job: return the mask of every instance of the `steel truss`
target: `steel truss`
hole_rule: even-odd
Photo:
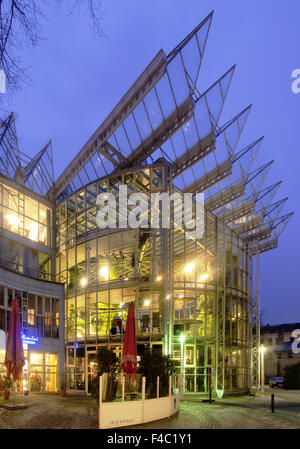
[[[25,164],[25,181],[30,183],[36,169],[43,170],[48,186],[47,195],[58,204],[72,193],[102,177],[122,174],[122,170],[128,170],[152,165],[163,159],[169,168],[167,182],[174,189],[183,193],[205,192],[205,207],[220,219],[225,237],[228,226],[241,238],[249,252],[245,269],[248,290],[247,301],[248,322],[247,327],[247,348],[248,386],[260,387],[260,254],[277,247],[279,236],[293,214],[279,216],[288,198],[273,202],[281,181],[266,188],[264,183],[274,161],[255,167],[255,161],[263,142],[263,136],[240,150],[239,142],[251,109],[251,104],[220,127],[221,116],[235,70],[234,65],[208,88],[200,86],[199,77],[213,14],[211,13],[167,55],[161,49],[104,121],[53,184],[53,173],[44,160],[44,154],[52,161],[51,145],[47,144],[36,156]],[[217,278],[217,294],[215,300],[215,358],[216,364],[215,389],[224,392],[226,360],[225,348],[226,338],[226,270],[224,262],[223,277]],[[165,324],[166,341],[169,353],[172,349],[172,338],[171,325]],[[15,171],[19,153],[11,151],[9,161]],[[217,248],[216,254],[226,260],[226,236],[222,248]],[[0,146],[4,140],[9,125],[3,121]],[[166,318],[172,311],[172,298],[163,312]],[[173,281],[170,270],[170,287]],[[176,252],[176,240],[173,247]]]

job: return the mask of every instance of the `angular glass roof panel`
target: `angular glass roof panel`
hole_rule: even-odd
[[[83,186],[81,180],[77,174],[73,179],[73,184],[75,188],[75,190],[77,190],[81,188]]]
[[[143,103],[144,102],[140,102],[134,110],[133,115],[136,121],[139,133],[141,137],[142,141],[145,140],[151,135],[152,131],[151,125],[148,118],[145,107]]]
[[[106,175],[106,172],[103,165],[101,161],[100,155],[99,155],[97,151],[92,157],[90,160],[97,175],[97,178],[100,178]]]
[[[183,104],[190,94],[189,88],[187,83],[187,79],[182,62],[181,58],[179,53],[168,65],[167,69],[169,77],[174,94],[177,106]]]
[[[12,113],[4,120],[0,120],[0,172],[11,179],[15,176],[17,168],[21,163],[20,158],[20,153],[16,134],[14,117]]]
[[[282,180],[278,182],[265,188],[261,189],[257,196],[256,201],[260,202],[260,204],[264,207],[265,207],[271,203],[276,195],[282,183]]]
[[[52,151],[52,146],[51,141],[46,144],[34,158],[30,160],[25,167],[24,178],[25,185],[32,189],[37,193],[41,195],[45,195],[47,193],[54,183],[54,173]]]
[[[102,165],[104,169],[105,173],[105,174],[109,174],[114,170],[114,166],[111,161],[110,161],[106,158],[100,153],[98,153],[98,157],[99,161]]]
[[[187,43],[181,51],[181,53],[185,69],[187,73],[188,81],[192,94],[196,87],[202,59],[199,50],[197,41],[195,37]]]
[[[191,119],[182,126],[182,131],[188,148],[192,148],[193,146],[199,142],[199,138],[196,126],[194,117]]]
[[[84,186],[90,183],[93,179],[93,177],[91,180],[90,176],[91,176],[92,178],[93,173],[94,172],[90,170],[90,175],[89,177],[86,170],[85,171],[85,167],[84,167],[79,171],[78,175],[81,181],[82,185],[83,186]]]
[[[128,116],[123,122],[126,133],[129,140],[131,149],[134,149],[138,147],[142,142],[140,134],[138,131],[137,125],[133,115],[132,113],[128,115]],[[127,154],[124,152],[121,153],[125,156],[129,156],[129,153]],[[127,152],[128,150],[128,146],[126,146],[125,148]]]
[[[204,138],[211,132],[212,128],[211,123],[208,112],[207,105],[205,99],[205,97],[203,97],[198,101],[197,102],[194,111],[195,120],[198,132],[199,135],[202,140]]]
[[[208,15],[208,20],[205,21],[199,29],[196,34],[197,41],[200,53],[203,58],[203,56],[204,52],[207,41],[209,31],[212,19],[212,13],[209,17]]]
[[[143,100],[152,126],[153,131],[154,130],[160,126],[163,120],[163,117],[156,93],[154,89],[152,89],[146,96]]]
[[[251,105],[245,109],[233,119],[222,127],[219,131],[223,133],[225,138],[229,156],[233,156],[237,147],[240,138],[244,127],[251,109]]]
[[[125,156],[130,154],[132,150],[130,146],[129,140],[127,135],[126,135],[123,123],[115,130],[114,135],[121,153]],[[104,158],[102,155],[102,160],[104,164]],[[109,171],[106,172],[109,173]]]
[[[169,80],[167,74],[165,74],[158,82],[155,87],[155,89],[157,93],[159,101],[164,117],[165,118],[169,117],[174,111],[175,111],[176,107],[172,91],[171,89]]]
[[[172,143],[174,148],[175,153],[177,158],[184,153],[187,149],[186,144],[183,137],[182,130],[180,129],[176,132],[175,132],[171,138]]]

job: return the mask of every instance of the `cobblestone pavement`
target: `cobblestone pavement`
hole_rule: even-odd
[[[131,428],[166,429],[267,429],[300,428],[300,391],[271,390],[267,389],[264,395],[253,397],[247,396],[218,399],[212,404],[202,403],[202,399],[194,395],[186,395],[185,400],[181,402],[179,415],[173,417],[139,426],[135,426]],[[97,407],[95,400],[91,398],[70,396],[63,399],[54,394],[31,394],[26,397],[19,397],[18,402],[27,403],[29,407],[24,410],[13,411],[0,408],[0,429],[98,429]],[[270,396],[274,391],[275,397],[275,405],[276,409],[273,415],[270,410]],[[0,397],[0,404],[5,401]]]
[[[191,395],[186,395],[185,400],[181,402],[179,415],[170,418],[138,426],[134,426],[131,428],[176,429],[300,429],[300,390],[289,391],[276,389],[272,390],[267,388],[264,394],[254,397],[247,396],[218,399],[212,404],[202,403],[202,398]],[[271,393],[275,393],[275,412],[273,415],[270,410],[270,403]]]
[[[27,396],[18,397],[17,402],[27,403],[28,408],[23,410],[7,410],[0,407],[0,429],[98,429],[98,424],[97,407],[94,398],[76,397],[69,397],[61,398],[55,394],[42,394],[31,394]],[[4,402],[1,397],[0,404]]]

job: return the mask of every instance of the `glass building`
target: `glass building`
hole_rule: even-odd
[[[97,348],[105,344],[121,357],[128,306],[134,303],[138,352],[139,357],[147,347],[172,357],[178,374],[182,373],[186,392],[208,392],[208,381],[218,393],[238,391],[245,392],[260,385],[259,325],[260,253],[277,247],[278,237],[293,214],[280,214],[287,199],[273,201],[281,182],[267,186],[265,181],[273,161],[257,167],[255,161],[264,138],[257,139],[244,148],[239,148],[239,140],[250,110],[246,108],[226,123],[219,123],[235,67],[230,68],[205,92],[199,84],[199,73],[212,18],[210,13],[168,56],[161,50],[58,178],[54,181],[51,142],[31,160],[18,150],[12,115],[2,123],[0,182],[1,231],[0,262],[2,272],[15,273],[35,288],[21,289],[28,297],[22,306],[22,320],[25,335],[37,336],[49,345],[29,355],[29,376],[36,372],[41,374],[43,389],[55,388],[48,372],[64,372],[68,391],[89,394],[94,372]],[[201,210],[201,233],[191,233],[192,215],[185,216],[186,197],[194,214]],[[115,205],[115,213],[99,226],[99,214],[108,203]],[[9,282],[3,282],[3,316],[9,313]],[[163,224],[165,210],[166,198],[171,198],[167,225]],[[61,341],[65,349],[53,350],[54,339]],[[2,318],[1,329],[7,330],[7,318]],[[35,284],[44,285],[43,294]],[[154,226],[155,216],[160,226]]]
[[[47,167],[52,159],[51,146],[47,145],[35,158],[29,159],[18,150],[13,114],[6,119],[1,122],[0,136],[0,374],[5,376],[6,370],[4,365],[6,341],[13,298],[19,302],[25,360],[22,382],[17,386],[21,390],[56,392],[59,386],[60,377],[64,372],[64,334],[63,319],[64,291],[63,286],[55,282],[55,205],[44,196],[53,183],[53,177],[48,178],[52,180],[46,185],[48,173]]]

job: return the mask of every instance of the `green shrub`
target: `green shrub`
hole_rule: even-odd
[[[103,373],[108,373],[108,390],[106,398],[107,401],[111,401],[115,398],[117,387],[117,377],[120,371],[120,362],[115,353],[105,347],[100,347],[97,352],[97,358],[96,375],[94,379],[92,380],[91,391],[92,396],[96,399],[98,404],[99,398],[99,378]]]
[[[173,374],[174,370],[174,366],[172,361],[169,356],[164,356],[159,353],[155,351],[147,350],[141,357],[141,359],[138,372],[146,377],[146,390],[148,398],[156,398],[157,375],[160,379],[160,396],[167,396],[169,389],[169,376]]]

